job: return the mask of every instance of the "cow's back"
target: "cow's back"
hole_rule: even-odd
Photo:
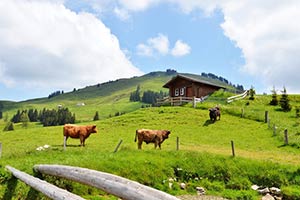
[[[156,132],[154,130],[146,129],[139,129],[141,130],[137,130],[138,138],[138,139],[146,142],[147,143],[153,142],[156,136]]]
[[[66,124],[65,126],[64,124],[64,130],[63,128],[64,132],[64,136],[75,138],[78,138],[79,136],[78,126],[70,124]]]

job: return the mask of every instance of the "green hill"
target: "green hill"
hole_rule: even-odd
[[[58,105],[69,108],[70,111],[75,113],[78,122],[89,121],[92,119],[96,111],[98,111],[101,119],[106,118],[109,116],[113,116],[117,113],[126,113],[134,111],[141,107],[144,104],[140,102],[130,102],[129,97],[131,92],[135,91],[138,85],[140,86],[141,96],[144,91],[150,90],[156,92],[162,91],[168,93],[168,89],[161,87],[178,73],[172,71],[170,72],[152,72],[143,76],[124,79],[120,79],[79,89],[50,98],[47,97],[18,102],[11,102],[7,101],[3,102],[4,107],[3,111],[10,119],[18,109],[21,110],[32,109],[30,108],[41,110],[44,108],[51,109],[57,109]],[[184,74],[195,77],[198,79],[208,80],[214,83],[233,89],[233,87],[223,82],[198,75],[192,74]]]
[[[283,112],[279,106],[270,106],[271,95],[256,95],[254,101],[247,98],[227,104],[226,97],[232,94],[222,91],[216,92],[203,103],[198,103],[195,109],[191,104],[173,107],[169,106],[141,108],[142,103],[129,101],[130,94],[139,84],[142,91],[150,90],[159,91],[163,89],[162,85],[172,78],[173,74],[168,74],[164,72],[155,72],[142,76],[129,79],[123,79],[80,89],[51,98],[42,98],[19,102],[4,102],[4,115],[12,116],[17,109],[42,108],[55,108],[59,105],[67,107],[76,114],[77,121],[83,124],[88,124],[92,123],[97,125],[99,133],[91,135],[87,140],[85,147],[79,147],[79,140],[69,139],[66,152],[63,148],[62,126],[44,127],[38,123],[29,123],[27,127],[23,127],[21,123],[14,124],[15,131],[2,131],[6,123],[5,118],[0,120],[0,141],[2,145],[2,151],[0,161],[0,198],[21,199],[45,199],[43,195],[34,193],[30,188],[23,183],[17,183],[5,169],[6,164],[33,175],[32,168],[35,164],[62,164],[89,168],[116,174],[162,190],[175,195],[186,194],[196,194],[195,188],[200,186],[205,188],[208,195],[217,195],[232,199],[260,199],[261,195],[249,188],[254,184],[266,187],[279,187],[282,191],[283,199],[299,199],[300,169],[299,153],[300,139],[300,118],[296,116],[297,107],[300,107],[300,95],[289,95],[292,108],[291,112]],[[159,129],[166,129],[171,130],[171,135],[162,145],[162,150],[154,150],[153,145],[143,143],[143,150],[138,150],[137,145],[134,141],[135,130],[140,128]],[[53,177],[43,177],[48,181],[88,199],[118,199],[96,189]],[[221,106],[221,120],[214,123],[210,122],[208,114],[208,109],[217,105]],[[284,143],[284,129],[289,130],[289,144]],[[120,140],[124,141],[117,153],[112,153]],[[96,111],[100,114],[100,121],[91,121]],[[231,141],[234,141],[236,157],[232,157]],[[269,124],[264,122],[265,110],[269,112]],[[178,185],[184,181],[188,187],[183,191]],[[42,151],[36,149],[47,144],[51,147]],[[176,179],[172,187],[169,187],[169,178]],[[114,116],[115,112],[126,112],[120,116]],[[179,142],[179,150],[177,150],[177,137]],[[272,127],[277,127],[275,135]],[[84,106],[77,106],[78,103],[84,103]]]

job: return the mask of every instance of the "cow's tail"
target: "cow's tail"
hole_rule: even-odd
[[[136,130],[136,132],[134,142],[136,142],[137,138],[138,130]]]

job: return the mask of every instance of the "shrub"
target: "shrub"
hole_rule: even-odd
[[[6,125],[3,130],[4,131],[10,131],[14,130],[14,127],[12,122],[10,121],[9,120],[6,124]]]

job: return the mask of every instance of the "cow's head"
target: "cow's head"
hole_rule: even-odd
[[[217,108],[211,108],[209,109],[210,113],[215,113],[216,109]]]
[[[91,128],[91,133],[97,133],[98,131],[96,125],[92,125]]]
[[[168,138],[170,133],[172,132],[168,130],[164,130],[164,134],[163,135],[164,139]]]

